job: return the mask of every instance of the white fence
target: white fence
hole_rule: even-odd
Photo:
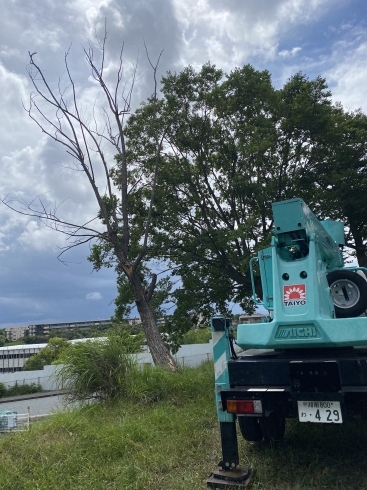
[[[199,365],[203,362],[212,359],[212,340],[205,344],[193,344],[183,345],[173,357],[174,357],[177,363],[183,366],[187,366],[194,367]],[[153,365],[153,361],[150,353],[146,352],[137,354],[137,358],[139,363],[144,364],[149,364]]]
[[[53,378],[53,374],[60,367],[56,365],[55,366],[45,366],[43,370],[31,371],[23,371],[12,373],[4,373],[0,374],[0,382],[4,384],[7,388],[16,385],[32,384],[33,383],[41,386],[46,391],[59,389],[63,387],[57,386]],[[187,366],[194,367],[199,365],[203,362],[212,359],[212,340],[205,344],[191,344],[182,346],[174,356],[177,363],[183,366]],[[148,352],[144,352],[137,354],[137,359],[140,364],[149,364],[153,365],[152,355]]]
[[[54,380],[52,379],[52,375],[59,366],[45,366],[43,370],[27,371],[23,371],[12,373],[6,373],[0,374],[0,382],[4,384],[7,388],[11,387],[15,385],[34,384],[40,385],[44,391],[53,390],[59,389],[56,385]]]

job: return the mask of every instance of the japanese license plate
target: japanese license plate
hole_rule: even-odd
[[[341,411],[340,402],[332,401],[298,401],[298,407],[299,421],[302,422],[325,423],[342,423],[342,415]]]

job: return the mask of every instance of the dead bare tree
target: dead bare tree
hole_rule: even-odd
[[[40,197],[29,203],[23,202],[23,209],[7,198],[1,200],[10,208],[25,215],[38,218],[43,224],[67,235],[70,244],[63,251],[90,241],[106,246],[114,257],[117,269],[126,276],[131,287],[148,344],[155,364],[167,367],[173,371],[178,367],[166,347],[158,330],[152,304],[152,300],[156,284],[156,275],[152,273],[149,286],[144,285],[139,268],[147,256],[156,184],[163,138],[157,134],[153,138],[156,149],[154,164],[150,173],[140,176],[140,181],[146,192],[149,185],[149,196],[145,203],[146,214],[137,253],[131,253],[131,218],[132,212],[129,208],[129,193],[133,186],[128,178],[139,172],[134,163],[128,161],[125,128],[126,118],[130,111],[130,105],[136,77],[137,63],[135,64],[131,81],[127,87],[123,82],[123,63],[124,45],[121,49],[115,81],[111,90],[105,71],[107,29],[100,44],[100,62],[96,63],[93,48],[84,49],[85,58],[91,69],[93,79],[96,81],[106,103],[101,108],[102,117],[96,117],[94,111],[86,117],[79,101],[77,88],[68,61],[69,50],[64,59],[68,84],[66,88],[62,88],[60,79],[57,90],[53,89],[43,70],[35,61],[35,53],[29,53],[28,73],[34,88],[27,111],[30,117],[48,137],[65,148],[66,152],[71,156],[75,169],[82,172],[92,189],[98,205],[98,216],[87,222],[72,222],[63,220],[59,215],[58,210],[45,205]],[[152,100],[157,102],[157,70],[161,54],[156,63],[152,62],[146,47],[146,53],[153,75],[154,88]],[[103,175],[103,193],[99,184]],[[157,115],[152,114],[152,125]]]

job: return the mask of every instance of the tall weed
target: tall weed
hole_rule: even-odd
[[[147,404],[161,400],[167,400],[175,402],[181,402],[185,399],[190,400],[197,394],[200,386],[205,385],[209,388],[214,384],[212,363],[208,363],[200,371],[187,368],[174,373],[159,367],[138,365],[134,352],[136,353],[142,341],[142,337],[132,337],[125,331],[119,330],[113,332],[105,338],[76,344],[64,352],[60,369],[56,372],[55,377],[59,386],[67,390],[69,398],[73,401],[81,402],[93,399],[103,402],[119,399],[130,401],[134,403]]]
[[[113,331],[107,337],[96,340],[75,344],[66,350],[61,360],[63,364],[54,376],[59,385],[68,391],[70,400],[83,401],[90,399],[96,399],[101,401],[112,400],[119,398],[128,398],[131,374],[136,371],[136,359],[134,355],[141,345],[142,338],[138,336],[133,338],[127,333],[123,331]]]

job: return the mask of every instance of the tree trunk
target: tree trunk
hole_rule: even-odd
[[[363,238],[362,235],[356,226],[354,226],[351,222],[350,228],[355,244],[356,257],[358,262],[359,267],[367,267],[367,263],[366,246],[363,242]]]
[[[177,365],[166,346],[159,332],[151,302],[147,300],[147,293],[144,288],[137,273],[131,270],[131,273],[128,277],[133,289],[135,302],[142,322],[142,325],[154,364],[170,369],[172,371],[177,371]]]
[[[362,267],[367,267],[367,264],[366,247],[363,245],[359,247],[356,247],[356,256],[358,263],[359,266]]]

